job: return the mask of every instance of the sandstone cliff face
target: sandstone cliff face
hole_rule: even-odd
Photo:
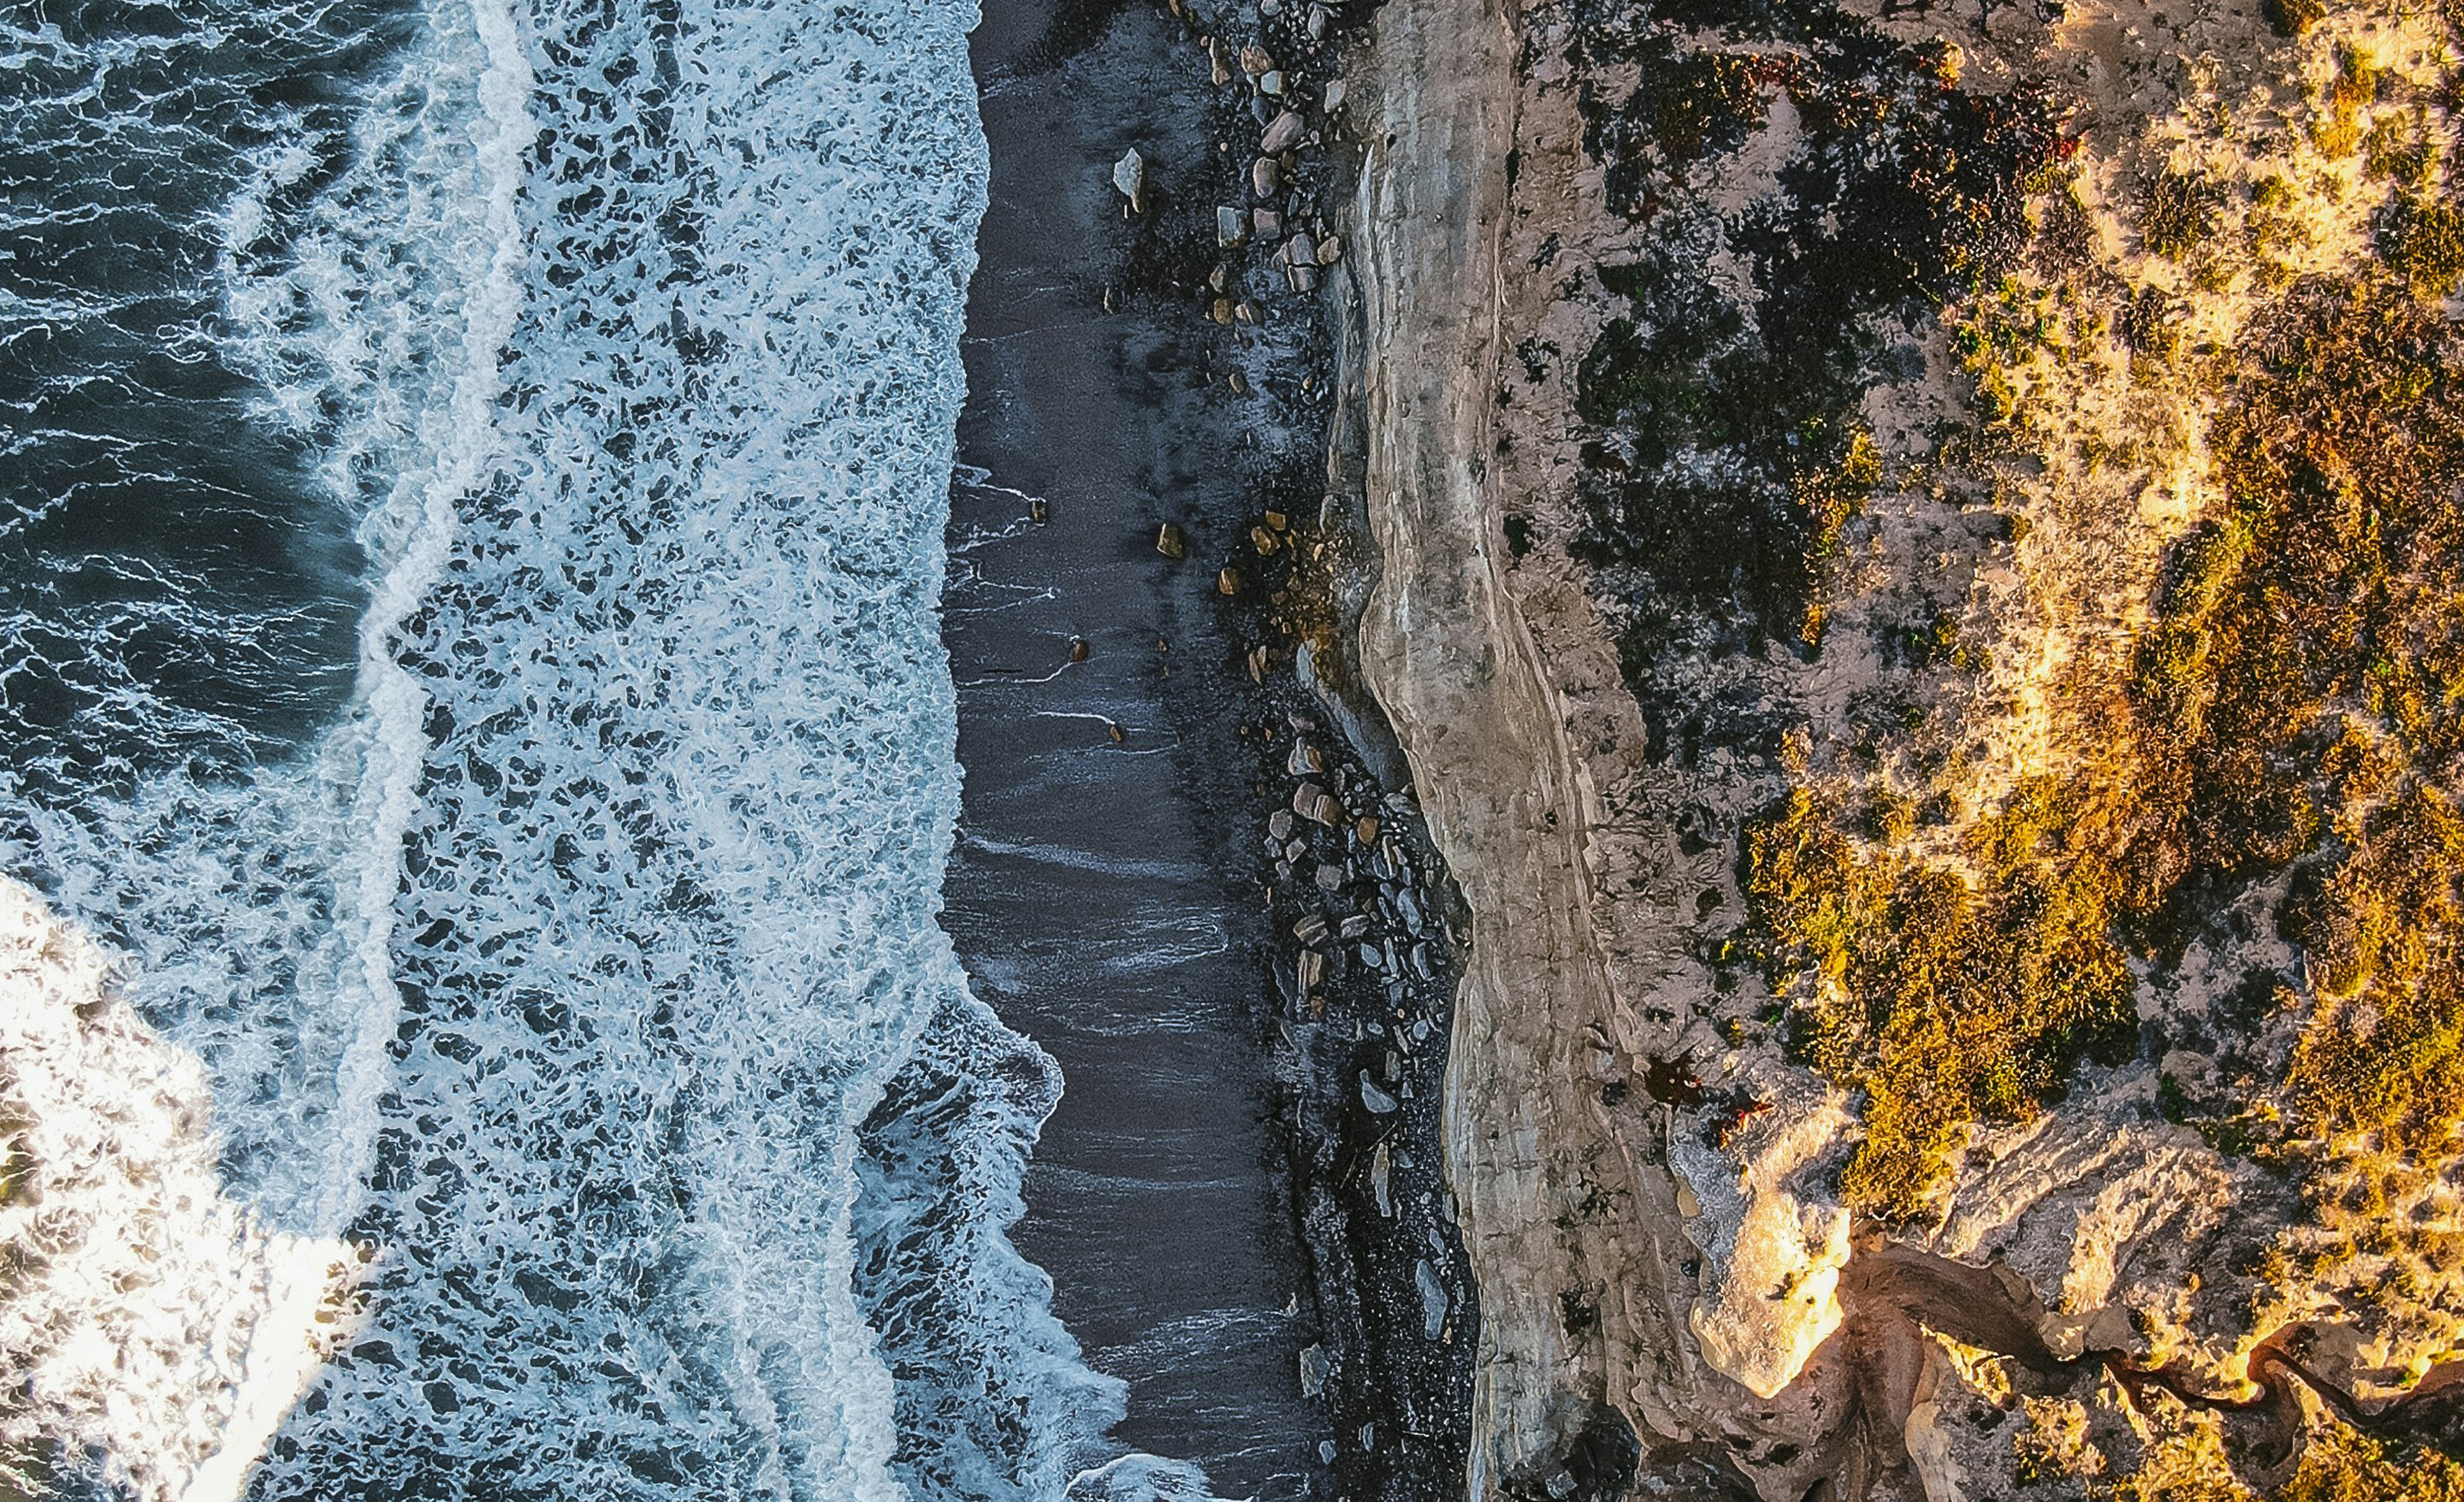
[[[2299,613],[2243,553],[2275,525],[2245,458],[2339,354],[2323,302],[2387,310],[2356,345],[2409,351],[2351,378],[2396,392],[2390,528],[2409,494],[2433,510],[2458,503],[2442,453],[2453,211],[2434,206],[2453,97],[2453,16],[2364,6],[2013,8],[1387,0],[1348,70],[1362,146],[1342,287],[1353,452],[1378,559],[1361,625],[1362,676],[1391,719],[1473,921],[1447,1099],[1451,1170],[1484,1294],[1473,1493],[1562,1496],[1661,1485],[1694,1495],[2445,1495],[2432,1415],[2464,1290],[2448,1245],[2460,1222],[2437,1068],[2391,1083],[2351,1062],[2353,1038],[2431,1048],[2401,999],[2347,957],[2369,921],[2303,893],[2356,890],[2397,806],[2444,808],[2437,715],[2317,674],[2321,707],[2261,751],[2214,733],[2185,695],[2249,735],[2230,627],[2184,606],[2238,590],[2289,620]],[[2298,786],[2309,844],[2258,834],[2238,780]],[[2386,751],[2353,795],[2307,771],[2322,735]],[[2387,941],[2427,967],[2402,996],[2447,995],[2439,940]],[[2453,575],[2444,543],[2407,542],[2411,577]],[[2332,1093],[2415,1092],[2368,1119]]]
[[[1367,143],[1353,205],[1347,360],[1362,433],[1359,476],[1378,554],[1377,581],[1361,624],[1362,672],[1406,751],[1432,835],[1458,878],[1473,918],[1448,1081],[1449,1166],[1483,1297],[1472,1494],[1608,1491],[1617,1484],[1627,1373],[1647,1364],[1667,1431],[1706,1408],[1688,1344],[1676,1192],[1652,1142],[1619,1133],[1602,1100],[1632,1074],[1618,1048],[1601,943],[1594,929],[1591,793],[1564,734],[1559,698],[1502,575],[1503,539],[1489,476],[1507,163],[1518,91],[1516,20],[1498,5],[1396,0],[1380,10],[1353,84],[1353,133]]]
[[[1380,574],[1361,623],[1361,672],[1405,749],[1433,837],[1459,878],[1473,918],[1446,1087],[1448,1165],[1484,1301],[1475,1401],[1475,1493],[1563,1448],[1587,1420],[1580,1395],[1599,1388],[1600,1344],[1568,1332],[1554,1298],[1595,1249],[1549,1221],[1565,1161],[1598,1149],[1573,1090],[1557,1099],[1530,1083],[1558,1074],[1581,1017],[1601,1013],[1604,985],[1582,895],[1570,774],[1539,669],[1493,565],[1497,535],[1484,477],[1490,412],[1483,372],[1495,364],[1497,254],[1514,98],[1511,18],[1485,4],[1389,6],[1379,14],[1351,109],[1368,156],[1359,175],[1348,288],[1357,300],[1349,357],[1357,363],[1365,488]]]

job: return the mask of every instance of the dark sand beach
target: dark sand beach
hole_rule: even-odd
[[[1235,455],[1244,403],[1208,377],[1183,310],[1105,312],[1129,240],[1111,165],[1133,143],[1166,167],[1212,150],[1190,43],[1144,5],[1108,16],[1042,0],[990,0],[975,47],[993,176],[964,351],[972,393],[961,425],[946,638],[959,687],[965,814],[948,885],[948,925],[983,998],[1059,1059],[1067,1090],[1035,1154],[1017,1245],[1054,1277],[1056,1308],[1097,1368],[1130,1382],[1129,1446],[1204,1466],[1219,1496],[1298,1496],[1327,1425],[1298,1396],[1295,1230],[1275,1172],[1261,1041],[1272,1023],[1257,957],[1265,927],[1247,854],[1231,844],[1249,772],[1209,764],[1209,748],[1230,747],[1239,689],[1206,560],[1244,512]],[[1187,529],[1190,557],[1176,563],[1155,546],[1163,520]]]

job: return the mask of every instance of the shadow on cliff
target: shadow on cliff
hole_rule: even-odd
[[[2305,1321],[2278,1327],[2252,1349],[2247,1367],[2257,1395],[2240,1398],[2208,1392],[2179,1362],[2142,1366],[2124,1350],[2092,1348],[2066,1359],[2046,1342],[2043,1305],[2022,1280],[2004,1268],[1973,1266],[1865,1235],[1842,1276],[1839,1295],[1848,1315],[1838,1339],[1859,1353],[1856,1392],[1863,1422],[1886,1453],[1908,1465],[1903,1433],[1916,1390],[1917,1359],[1925,1329],[2006,1358],[2013,1389],[2033,1397],[2070,1392],[2082,1377],[2109,1376],[2135,1406],[2160,1389],[2190,1407],[2218,1414],[2224,1423],[2227,1453],[2243,1483],[2263,1493],[2284,1483],[2299,1460],[2307,1424],[2297,1386],[2308,1388],[2344,1426],[2393,1448],[2430,1446],[2452,1452],[2464,1446],[2464,1361],[2434,1367],[2410,1393],[2392,1400],[2365,1404],[2309,1366],[2304,1358],[2320,1332]]]

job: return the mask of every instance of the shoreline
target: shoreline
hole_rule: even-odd
[[[993,175],[963,346],[971,393],[960,425],[945,641],[959,691],[963,810],[943,920],[984,1001],[1059,1061],[1066,1085],[1028,1167],[1015,1246],[1054,1280],[1053,1307],[1096,1370],[1127,1382],[1128,1415],[1112,1434],[1130,1448],[1203,1467],[1218,1494],[1297,1498],[1324,1429],[1297,1393],[1296,1261],[1273,1172],[1253,953],[1263,933],[1234,889],[1221,791],[1241,784],[1218,753],[1236,697],[1209,665],[1227,655],[1198,558],[1240,503],[1235,449],[1244,424],[1205,391],[1204,352],[1168,316],[1108,310],[1124,229],[1108,167],[1133,139],[1158,157],[1194,151],[1210,124],[1155,14],[1039,0],[994,0],[973,42]],[[1176,562],[1153,542],[1167,519],[1187,530],[1193,557]]]
[[[970,302],[946,639],[959,690],[965,803],[943,919],[984,1000],[1061,1063],[1066,1090],[1029,1165],[1015,1245],[1053,1279],[1053,1307],[1097,1370],[1126,1381],[1130,1412],[1113,1435],[1132,1448],[1203,1467],[1216,1495],[1431,1501],[1463,1492],[1477,1303],[1445,1181],[1440,1112],[1463,912],[1416,815],[1396,745],[1359,683],[1349,642],[1371,565],[1365,512],[1329,478],[1338,424],[1334,207],[1355,153],[1323,107],[1346,29],[1339,18],[1193,4],[995,0],[973,42],[994,178]],[[1267,169],[1251,159],[1286,107],[1309,122]],[[1143,162],[1140,212],[1128,216],[1112,169],[1133,146]],[[1253,70],[1271,59],[1287,93],[1269,98]],[[1243,233],[1225,247],[1218,224],[1231,205]]]

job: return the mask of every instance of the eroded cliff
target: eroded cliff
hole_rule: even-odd
[[[1364,497],[1377,554],[1360,655],[1473,919],[1448,1080],[1450,1166],[1483,1297],[1473,1491],[1558,1497],[1673,1485],[1767,1497],[2438,1495],[2456,1485],[2442,1363],[2457,1340],[2455,856],[2448,607],[2458,584],[2455,285],[2464,250],[2450,182],[2455,18],[2398,6],[1916,6],[1387,0],[1349,67],[1359,159],[1343,302],[1356,440],[1337,454]]]

